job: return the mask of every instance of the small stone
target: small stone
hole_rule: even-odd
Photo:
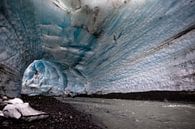
[[[10,124],[6,121],[5,121],[3,122],[2,123],[3,126],[8,126]]]
[[[32,125],[28,128],[31,129],[35,128],[36,127]]]
[[[7,96],[3,96],[2,98],[3,100],[7,100],[8,99]]]

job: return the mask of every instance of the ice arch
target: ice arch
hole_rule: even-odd
[[[42,59],[55,65],[66,76],[67,80],[65,88],[65,92],[70,93],[85,93],[89,94],[94,93],[129,92],[160,90],[171,90],[175,91],[188,90],[195,90],[195,84],[194,74],[195,66],[195,43],[194,29],[195,17],[195,2],[191,0],[101,0],[29,0],[0,0],[0,50],[0,73],[1,80],[0,82],[1,94],[9,94],[11,95],[20,93],[21,88],[23,72],[33,60]]]
[[[54,64],[50,62],[42,60],[36,60],[28,66],[24,73],[22,83],[22,89],[23,94],[38,95],[36,94],[54,95],[62,94],[63,93],[67,83],[66,76],[59,67],[58,67]]]

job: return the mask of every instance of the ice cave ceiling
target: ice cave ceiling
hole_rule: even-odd
[[[187,90],[195,90],[195,0],[0,0],[0,94],[6,94],[10,96],[14,96],[21,93],[32,94],[58,94],[65,93],[69,94],[84,93],[90,94],[95,93],[101,94],[115,92],[135,92],[157,90],[163,91],[166,90],[176,91]]]

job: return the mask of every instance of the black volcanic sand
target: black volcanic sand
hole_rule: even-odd
[[[191,102],[195,102],[195,91],[149,91],[147,92],[124,93],[112,93],[101,95],[96,94],[88,95],[85,94],[77,95],[77,97],[82,97],[97,98],[114,99],[120,99],[137,100],[147,100],[162,101],[166,101],[166,100],[170,101],[174,101]]]
[[[24,101],[25,102],[29,102],[30,105],[35,109],[49,113],[50,117],[43,120],[39,120],[31,122],[27,122],[20,120],[6,119],[1,117],[0,120],[0,129],[100,129],[100,127],[96,126],[91,120],[90,122],[91,117],[76,110],[70,105],[66,103],[63,103],[51,97],[37,96],[32,97],[22,96],[22,98]]]

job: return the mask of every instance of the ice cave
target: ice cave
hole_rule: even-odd
[[[0,96],[17,97],[22,94],[31,96],[40,95],[52,96],[67,95],[75,96],[78,95],[104,95],[112,93],[135,93],[155,91],[192,92],[194,96],[195,86],[195,0],[0,0]]]
[[[0,67],[0,93],[11,96],[15,96],[21,93],[34,94],[50,93],[57,94],[65,93],[78,94],[82,93],[87,94],[103,94],[117,92],[121,93],[160,90],[172,91],[195,90],[194,69],[195,71],[195,34],[194,30],[195,26],[195,2],[191,0],[102,0],[8,0],[1,0],[0,5]]]

